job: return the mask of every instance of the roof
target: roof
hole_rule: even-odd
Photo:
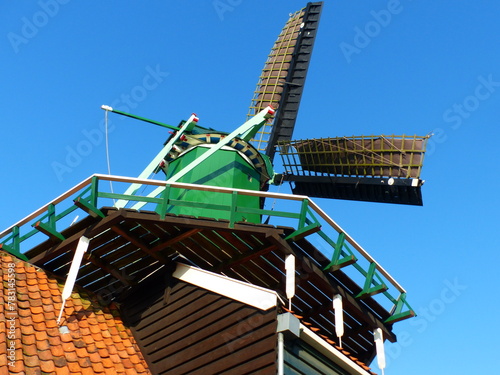
[[[8,357],[0,356],[0,375],[15,374],[44,374],[48,375],[77,374],[151,374],[130,330],[124,326],[115,304],[106,305],[106,301],[99,300],[97,296],[78,287],[74,288],[71,298],[67,300],[61,325],[67,327],[67,333],[61,333],[57,325],[58,310],[61,305],[61,295],[63,286],[60,279],[41,269],[0,251],[1,274],[3,283],[0,293],[0,352],[4,353],[9,348],[14,348],[16,353],[8,352]],[[11,362],[10,354],[14,354],[14,362]],[[11,320],[14,324],[11,330]]]

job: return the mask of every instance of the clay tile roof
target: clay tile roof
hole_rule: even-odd
[[[7,353],[7,357],[0,354],[0,375],[42,374],[49,375],[92,374],[141,375],[151,374],[139,348],[129,329],[124,326],[115,305],[103,306],[98,302],[97,297],[77,287],[67,302],[62,321],[62,325],[67,327],[69,333],[61,333],[57,324],[57,317],[61,304],[62,282],[55,277],[0,250],[0,280],[2,284],[0,291],[0,353]]]

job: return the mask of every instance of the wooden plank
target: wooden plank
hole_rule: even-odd
[[[221,298],[214,299],[208,304],[204,304],[204,300],[202,296],[196,303],[192,302],[190,305],[176,311],[168,316],[169,317],[161,318],[166,322],[168,322],[168,326],[161,330],[157,330],[153,334],[149,335],[142,340],[142,344],[146,347],[148,347],[172,334],[172,333],[180,330],[186,326],[196,325],[204,317],[214,313],[219,310],[226,308],[231,302],[229,299]]]
[[[218,375],[250,374],[269,375],[277,375],[277,369],[276,352],[273,350],[269,351],[269,352],[261,354],[255,358],[247,361],[229,369],[225,371],[218,373]]]
[[[183,329],[173,332],[167,336],[157,341],[147,349],[151,360],[155,362],[162,358],[170,356],[180,350],[188,350],[187,348],[199,341],[212,338],[217,335],[230,324],[233,319],[244,319],[249,313],[249,308],[233,301],[233,302],[210,314],[206,315],[195,323],[188,326],[184,325]]]
[[[158,244],[151,248],[151,252],[156,252],[164,249],[169,247],[173,244],[180,242],[191,237],[202,230],[201,228],[191,228],[193,229],[186,230],[183,232]]]
[[[255,233],[261,233],[266,234],[270,232],[283,233],[279,228],[270,228],[267,226],[262,227],[260,224],[240,223],[236,223],[234,228],[229,228],[227,223],[219,221],[207,219],[196,219],[179,216],[174,217],[166,216],[165,220],[160,220],[159,217],[152,215],[145,214],[141,212],[127,212],[126,217],[133,220],[137,220],[139,222],[160,222],[164,225],[171,224],[178,226],[192,228],[196,228],[218,230],[242,232]]]
[[[276,326],[275,321],[270,321],[255,329],[237,338],[234,343],[229,343],[219,346],[215,349],[208,352],[189,361],[185,361],[181,366],[174,368],[175,372],[181,374],[199,375],[208,374],[216,374],[230,369],[237,366],[243,365],[243,369],[242,373],[247,373],[253,370],[248,364],[248,360],[265,355],[270,355],[268,360],[276,360],[276,355],[275,350],[277,341]],[[242,328],[234,325],[231,329],[225,332],[228,335],[237,335]],[[218,338],[216,337],[211,339],[215,342]],[[190,357],[188,355],[185,359]]]
[[[188,295],[173,302],[164,305],[162,300],[160,301],[157,307],[156,305],[154,314],[148,312],[147,316],[141,318],[141,322],[135,328],[138,333],[144,338],[161,330],[165,331],[163,336],[173,333],[171,325],[176,325],[185,318],[187,314],[191,314],[197,311],[196,309],[198,305],[197,300],[204,301],[211,298],[212,303],[217,300],[208,294],[206,290],[199,288],[193,288]],[[178,311],[186,311],[186,313],[179,314]],[[154,343],[151,341],[147,341],[148,345]],[[187,330],[182,338],[189,333]],[[158,325],[161,319],[161,326]],[[179,333],[178,335],[183,335],[183,333]],[[168,326],[164,323],[168,322]],[[156,340],[155,344],[159,342]]]
[[[273,245],[268,246],[254,252],[249,253],[249,252],[241,254],[240,255],[220,264],[217,269],[223,272],[240,264],[245,263],[258,258],[263,255],[267,254],[272,251],[277,249],[277,246],[273,244]]]
[[[187,246],[182,243],[171,244],[171,248],[184,256],[188,259],[193,262],[200,267],[207,269],[212,268],[214,264],[218,264],[219,260],[210,253],[199,247],[194,244],[191,246]]]
[[[156,252],[151,251],[146,244],[145,244],[139,239],[128,233],[118,225],[111,226],[111,230],[118,234],[143,251],[152,257],[163,263],[167,263],[168,259],[160,254]]]
[[[134,288],[129,294],[128,298],[124,300],[123,308],[126,313],[127,319],[135,328],[140,323],[141,319],[146,319],[148,316],[157,314],[157,312],[163,308],[164,296],[165,280],[159,281],[160,277],[156,277]],[[195,286],[185,283],[179,283],[174,286],[175,291],[171,293],[169,301],[172,303],[186,294],[192,293],[196,288]]]
[[[54,258],[68,250],[73,248],[78,240],[84,235],[89,238],[91,238],[109,228],[109,226],[113,225],[123,219],[122,215],[122,211],[116,211],[109,216],[86,228],[79,231],[57,245],[50,248],[29,260],[31,264],[35,264],[48,262],[46,261]]]

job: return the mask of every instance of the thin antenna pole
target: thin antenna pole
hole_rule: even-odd
[[[112,107],[105,105],[100,106],[103,110],[112,112],[117,114],[135,119],[153,124],[171,129],[176,131],[180,130],[180,128],[153,120],[148,119],[138,116],[134,115],[114,109]]]

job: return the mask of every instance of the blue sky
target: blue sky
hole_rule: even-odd
[[[494,372],[494,362],[499,346],[492,333],[494,312],[500,308],[494,277],[498,273],[499,187],[498,147],[500,115],[500,3],[486,0],[442,1],[418,0],[326,1],[312,60],[294,138],[380,134],[433,134],[422,172],[424,207],[413,207],[315,199],[318,204],[382,264],[408,291],[408,300],[420,316],[394,326],[401,342],[387,346],[389,365],[385,374],[481,374]],[[36,2],[3,2],[0,7],[1,69],[0,81],[2,145],[0,170],[4,183],[0,185],[0,228],[6,228],[92,174],[107,173],[102,104],[112,105],[139,115],[174,125],[196,111],[202,125],[229,131],[244,122],[258,75],[273,43],[290,13],[306,5],[305,1],[222,0],[216,1],[100,1],[43,0]],[[115,175],[137,176],[161,147],[168,134],[165,129],[115,116],[109,128],[111,171]]]

